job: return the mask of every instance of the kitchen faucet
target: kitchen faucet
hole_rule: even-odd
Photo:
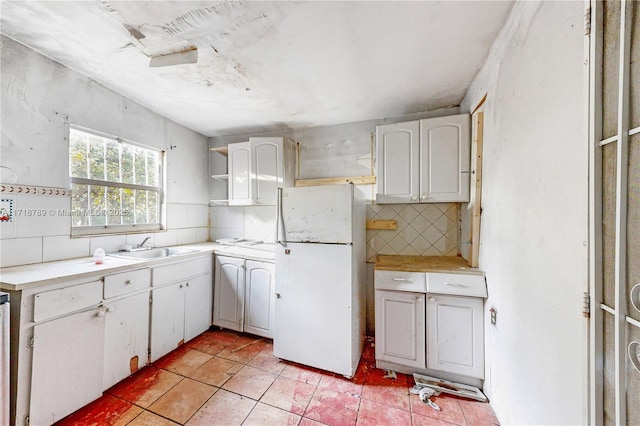
[[[152,237],[149,236],[145,238],[138,246],[138,248],[144,248],[144,244]]]

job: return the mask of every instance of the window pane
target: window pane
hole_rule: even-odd
[[[89,161],[90,159],[89,168],[89,178],[93,179],[104,180],[105,178],[105,166],[104,151],[105,145],[103,140],[96,137],[89,140]]]
[[[112,225],[119,225],[122,223],[121,204],[121,189],[117,188],[107,187],[107,203],[108,207],[107,216],[107,224]]]
[[[141,149],[135,149],[135,183],[138,184],[146,185],[146,172],[145,151]]]
[[[147,167],[148,185],[153,186],[158,186],[158,179],[160,162],[159,159],[159,153],[150,151],[147,154]]]
[[[130,145],[124,144],[122,150],[122,182],[127,183],[134,183],[134,148]]]
[[[96,226],[97,225],[106,225],[105,216],[106,207],[105,202],[105,187],[101,186],[89,185],[90,209],[90,225]]]
[[[71,203],[71,212],[72,226],[85,226],[89,225],[88,217],[86,213],[88,205],[88,186],[84,185],[72,184],[71,187],[72,192]]]
[[[159,203],[158,196],[157,192],[152,191],[148,191],[147,198],[148,196],[148,217],[149,223],[158,223],[159,221],[158,209]]]
[[[120,173],[120,145],[117,141],[107,140],[106,145],[106,156],[107,180],[114,182],[121,182]]]
[[[160,202],[162,195],[160,191],[115,187],[104,185],[100,181],[156,187],[160,185],[162,173],[161,152],[157,150],[142,148],[118,139],[71,128],[69,132],[69,172],[71,178],[88,179],[85,184],[72,183],[72,213],[70,218],[73,228],[87,226],[107,227],[113,225],[160,224]]]
[[[141,224],[148,223],[147,218],[147,191],[141,190],[135,190],[135,220],[137,224]]]
[[[87,178],[87,141],[82,137],[82,133],[71,130],[69,146],[70,154],[70,175],[74,177]]]
[[[122,189],[122,198],[123,218],[123,224],[135,224],[135,217],[134,190],[126,188]]]

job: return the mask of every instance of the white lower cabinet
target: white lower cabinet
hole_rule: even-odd
[[[477,386],[484,377],[484,325],[483,312],[484,300],[487,296],[484,274],[427,273],[375,270],[375,355],[378,368],[393,369],[407,373],[416,372],[438,376],[450,380],[460,380]]]
[[[245,276],[244,315],[244,319],[243,328],[245,332],[251,333],[257,335],[271,338],[273,335],[275,284],[275,264],[247,260],[245,265],[246,269]]]
[[[375,355],[377,360],[393,362],[412,367],[425,368],[425,313],[424,294],[419,293],[379,290],[375,291],[375,319],[376,323],[375,334]]]
[[[105,316],[104,309],[98,308],[70,315],[33,326],[33,353],[29,421],[30,425],[50,425],[101,396],[103,391],[103,363],[105,335]]]
[[[212,308],[213,286],[210,272],[209,274],[193,278],[186,282],[185,303],[184,336],[184,340],[188,341],[196,337],[208,329],[212,324]]]
[[[218,326],[238,331],[242,331],[269,338],[273,338],[275,283],[275,268],[273,263],[255,261],[225,256],[216,256],[216,261],[214,291],[214,308],[213,323]]]
[[[151,362],[153,362],[176,348],[183,343],[184,333],[184,320],[185,316],[184,303],[185,298],[183,289],[185,283],[177,283],[152,290],[151,353]]]
[[[215,264],[214,297],[213,324],[225,328],[237,331],[242,331],[243,311],[244,304],[243,301],[245,278],[245,259],[223,256],[216,256]]]
[[[147,364],[148,360],[149,336],[149,290],[115,301],[105,302],[105,345],[104,368],[104,388],[107,389],[135,372]]]
[[[150,295],[150,269],[146,268],[138,270],[109,275],[104,278],[104,297],[103,306],[105,313],[105,336],[104,377],[103,384],[105,389],[110,387],[137,371],[148,363]]]
[[[478,378],[484,378],[483,315],[482,317],[483,300],[475,297],[465,297],[429,294],[427,305],[427,368]]]
[[[201,256],[191,256],[184,260],[173,259],[152,268],[144,268],[108,275],[95,275],[92,280],[70,277],[68,281],[35,286],[11,292],[11,299],[18,301],[12,314],[11,337],[17,359],[12,364],[11,374],[15,381],[11,425],[50,425],[100,397],[104,391],[154,360],[208,329],[211,325],[213,288],[211,279],[212,257],[209,253]]]
[[[150,356],[150,361],[153,362],[208,329],[211,325],[212,309],[211,256],[187,262],[153,268],[153,279],[151,319]],[[174,279],[181,276],[179,280],[167,283],[167,280]]]

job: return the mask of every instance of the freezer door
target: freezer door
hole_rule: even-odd
[[[276,250],[276,293],[275,308],[274,353],[276,357],[352,377],[358,364],[352,358],[352,278],[351,267],[352,247],[347,245],[307,244],[293,243],[286,247],[278,246]]]
[[[310,242],[348,244],[352,242],[353,185],[332,185],[328,186],[296,187],[283,189],[281,196],[281,216],[279,226],[282,227],[279,239],[286,242]]]

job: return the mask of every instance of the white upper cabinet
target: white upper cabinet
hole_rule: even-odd
[[[251,179],[252,161],[252,154],[250,142],[236,143],[230,144],[228,148],[228,162],[229,176],[228,180],[229,190],[229,205],[248,205],[252,204],[252,183]]]
[[[229,144],[228,149],[229,189],[229,205],[275,205],[277,198],[277,188],[287,186],[292,186],[293,180],[293,144],[281,137],[256,137],[247,142]]]
[[[432,118],[377,126],[377,189],[376,202],[381,204],[388,203],[452,202],[465,202],[469,200],[470,133],[470,119],[468,113],[452,116]]]
[[[419,190],[419,174],[420,170],[419,159],[419,136],[420,124],[418,120],[409,122],[389,124],[377,126],[377,181],[378,187],[376,199],[377,203],[413,203],[418,202]]]

